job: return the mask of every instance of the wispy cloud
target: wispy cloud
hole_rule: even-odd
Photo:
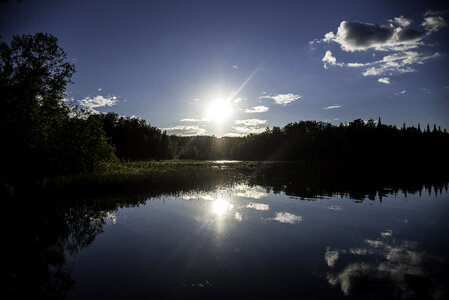
[[[429,34],[433,32],[435,32],[447,26],[447,22],[446,21],[443,17],[439,16],[430,16],[424,18],[424,22],[421,24]]]
[[[267,120],[255,119],[247,119],[243,120],[234,120],[234,123],[239,125],[242,124],[246,126],[256,126],[264,124],[268,123],[267,122]]]
[[[247,113],[260,113],[267,112],[269,109],[269,107],[265,106],[256,106],[246,109],[244,109],[244,112]]]
[[[329,106],[322,109],[324,109],[328,110],[331,109],[337,109],[343,107],[342,105],[331,105],[333,106]]]
[[[97,90],[98,92],[102,91],[102,88],[98,88]]]
[[[210,121],[210,118],[204,117],[200,119],[192,118],[185,118],[180,120],[180,122],[206,122]]]
[[[245,136],[252,133],[260,133],[266,130],[265,129],[265,128],[260,126],[266,124],[268,120],[254,119],[248,119],[244,120],[234,120],[234,124],[240,126],[233,126],[232,129],[233,131],[229,133],[225,134],[225,136]]]
[[[272,99],[276,104],[285,105],[286,105],[295,101],[301,98],[302,96],[296,94],[290,93],[286,93],[288,94],[284,94],[270,95],[260,96],[259,99]]]
[[[165,130],[171,134],[179,135],[184,136],[188,136],[203,135],[207,134],[207,130],[199,126],[195,125],[183,126],[185,125],[180,125],[178,126],[170,127],[166,128],[162,128],[162,130]]]
[[[248,99],[246,98],[236,98],[238,99],[234,99],[233,102],[237,104],[242,102],[243,101]]]
[[[417,71],[413,67],[413,65],[418,64],[422,64],[426,61],[441,56],[441,54],[437,52],[429,55],[421,54],[415,51],[406,51],[404,52],[394,53],[390,55],[384,56],[382,60],[374,62],[369,64],[365,64],[365,66],[370,65],[375,65],[369,68],[365,72],[361,73],[365,76],[376,76],[386,74],[396,74],[413,72]]]
[[[406,93],[406,90],[405,89],[399,92],[395,93],[395,95],[402,95]]]
[[[390,84],[390,79],[387,77],[382,77],[384,78],[380,78],[379,77],[378,82],[386,84]]]
[[[231,133],[231,135],[238,136],[245,136],[252,133],[261,133],[265,131],[265,128],[263,128],[255,126],[234,126],[232,127],[234,132]],[[227,136],[230,136],[228,133]]]
[[[393,22],[402,27],[407,27],[414,21],[403,16],[399,16],[401,17],[396,17],[392,20],[390,20],[388,21]]]
[[[239,70],[240,69],[238,65],[234,65],[231,67],[235,70]]]

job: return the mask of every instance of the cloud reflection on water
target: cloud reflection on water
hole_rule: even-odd
[[[334,287],[340,286],[341,291],[345,295],[349,295],[356,294],[361,292],[366,293],[381,288],[388,293],[391,292],[395,297],[400,296],[399,298],[420,298],[424,296],[427,299],[440,299],[445,292],[443,286],[437,284],[435,280],[432,280],[431,268],[424,268],[424,265],[438,263],[439,258],[415,250],[417,243],[412,241],[399,241],[392,238],[392,231],[388,230],[380,234],[383,240],[369,239],[365,239],[365,246],[358,248],[351,248],[348,252],[344,249],[338,250],[331,250],[327,248],[324,256],[326,264],[331,268],[335,266],[337,261],[343,255],[347,254],[351,257],[345,257],[345,262],[357,260],[354,262],[349,262],[340,272],[336,273],[328,272],[326,276],[329,284]],[[377,262],[373,263],[373,258]]]

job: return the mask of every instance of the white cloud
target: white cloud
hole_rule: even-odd
[[[79,105],[83,107],[92,112],[99,112],[94,108],[105,107],[110,107],[116,105],[119,101],[116,96],[113,96],[105,97],[101,95],[96,95],[98,96],[90,97],[86,97],[80,100],[78,100]]]
[[[162,128],[162,130],[165,130],[171,134],[179,135],[183,136],[187,136],[204,135],[207,133],[207,130],[201,127],[194,125],[186,126],[180,125],[178,126],[166,128]]]
[[[254,106],[256,107],[252,107],[248,109],[244,109],[244,112],[247,113],[260,113],[267,112],[269,109],[269,107],[263,106]]]
[[[248,119],[244,120],[235,120],[234,123],[237,124],[242,124],[246,126],[256,126],[264,124],[268,123],[267,122],[267,120],[255,119]]]
[[[329,42],[335,39],[336,37],[334,33],[333,32],[329,32],[325,34],[323,41],[325,42]]]
[[[443,17],[439,16],[428,16],[430,17],[425,17],[424,20],[421,25],[425,28],[425,30],[429,33],[435,32],[442,28],[447,26],[447,22],[446,21]]]
[[[234,132],[230,134],[235,134],[235,136],[242,136],[247,135],[253,133],[258,134],[256,133],[261,133],[265,131],[265,128],[258,127],[254,126],[234,126],[232,127],[234,131]]]
[[[331,105],[333,106],[329,106],[322,109],[324,109],[328,110],[329,109],[337,109],[343,107],[342,105]]]
[[[406,90],[405,89],[399,92],[395,93],[395,95],[402,95],[406,93]]]
[[[395,17],[394,20],[391,21],[394,22],[400,26],[404,27],[408,27],[412,22],[412,20],[404,17],[402,16],[398,17]]]
[[[286,93],[288,94],[280,94],[271,96],[269,95],[259,97],[259,99],[272,99],[275,103],[283,105],[286,105],[295,101],[298,99],[300,99],[302,96],[296,94],[290,93]]]
[[[337,63],[336,59],[332,54],[332,52],[328,50],[329,51],[326,51],[325,55],[322,59],[323,63],[323,67],[326,69],[328,68],[327,64],[340,66],[340,67],[344,65],[343,63]]]
[[[239,70],[240,69],[238,65],[234,65],[231,67],[235,70]]]
[[[347,63],[346,66],[349,67],[361,67],[366,66],[366,64],[362,63]]]
[[[199,101],[201,100],[197,98],[193,98],[195,99],[192,99],[192,101]]]
[[[97,90],[98,92],[102,91],[102,88],[98,88]]]
[[[419,64],[423,64],[427,60],[435,58],[441,56],[438,52],[429,55],[421,54],[415,51],[406,51],[394,53],[390,55],[384,56],[382,60],[376,61],[371,63],[365,64],[365,66],[374,65],[374,66],[367,69],[362,74],[365,76],[376,76],[384,74],[405,73],[411,72],[415,72],[415,69],[412,68],[412,65]]]
[[[380,78],[379,77],[378,82],[386,84],[390,84],[390,79],[387,77],[382,77],[384,78]]]
[[[183,119],[181,119],[180,122],[201,122],[201,119],[187,118]]]
[[[247,98],[236,98],[238,99],[234,99],[233,102],[237,104],[245,100],[247,100]]]

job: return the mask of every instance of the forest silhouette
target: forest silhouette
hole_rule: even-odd
[[[433,173],[444,173],[449,165],[449,134],[436,125],[427,125],[425,129],[404,124],[399,128],[394,125],[382,124],[381,119],[364,121],[360,119],[336,126],[329,123],[314,121],[301,121],[281,127],[266,128],[264,132],[241,137],[187,136],[170,135],[138,118],[121,116],[115,113],[97,114],[69,105],[64,98],[66,87],[75,71],[75,65],[68,62],[64,50],[59,46],[55,37],[49,34],[38,33],[34,35],[14,36],[9,44],[4,42],[0,43],[0,130],[3,141],[0,177],[2,188],[6,185],[14,185],[17,181],[32,180],[50,176],[91,173],[101,170],[105,162],[172,159],[272,161],[295,161],[317,169],[336,170],[344,169],[357,172],[381,174],[397,170]]]

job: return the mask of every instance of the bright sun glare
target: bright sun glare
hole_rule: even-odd
[[[208,117],[209,117],[214,121],[220,123],[227,119],[232,113],[232,108],[229,102],[228,102],[221,100],[217,100],[213,102],[209,105],[208,112]]]
[[[233,205],[227,201],[221,198],[219,198],[213,202],[212,209],[215,214],[219,216],[221,216],[233,208]]]

